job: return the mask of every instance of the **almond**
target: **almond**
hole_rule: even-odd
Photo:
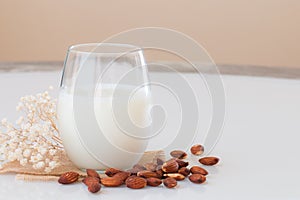
[[[162,170],[167,173],[173,173],[178,171],[179,166],[177,162],[173,159],[170,160],[166,162],[162,165]]]
[[[173,188],[177,186],[177,181],[173,178],[167,177],[169,178],[164,179],[163,184],[168,188]]]
[[[146,179],[145,179],[141,177],[134,176],[130,176],[126,181],[125,183],[128,188],[135,189],[139,189],[144,188],[147,184],[147,183]]]
[[[145,170],[143,171],[141,171],[137,173],[137,176],[141,177],[148,178],[152,177],[159,178],[159,176],[156,172]]]
[[[88,176],[98,178],[100,181],[100,176],[99,175],[95,170],[91,169],[86,169],[87,174]]]
[[[188,176],[190,174],[190,170],[186,167],[183,167],[179,169],[178,172],[179,173],[185,176]]]
[[[184,180],[185,178],[185,176],[179,173],[168,173],[163,175],[165,176],[163,177],[168,177],[173,178],[178,181]]]
[[[211,166],[217,164],[219,162],[219,158],[215,157],[205,157],[200,159],[199,160],[199,161],[201,164]]]
[[[148,187],[149,186],[155,187],[160,185],[161,183],[162,185],[162,180],[158,178],[151,177],[146,179]]]
[[[161,178],[162,178],[164,173],[162,169],[158,169],[160,170],[156,170],[156,172],[158,176],[156,177]]]
[[[124,182],[131,174],[128,172],[124,172],[122,171],[117,173],[112,177],[118,179],[119,179]]]
[[[92,183],[88,185],[88,190],[92,193],[98,193],[96,192],[100,191],[101,187],[100,183]]]
[[[87,177],[82,180],[82,181],[84,184],[88,186],[89,185],[93,183],[99,183],[99,179],[95,177]]]
[[[79,174],[75,172],[67,172],[63,174],[62,174],[59,179],[58,182],[62,184],[68,184],[73,183],[77,181],[79,177]]]
[[[194,174],[201,174],[205,176],[208,174],[207,170],[205,170],[205,169],[198,166],[193,166],[190,170],[191,173]]]
[[[189,164],[189,162],[185,162],[185,161],[179,159],[175,159],[179,166],[179,168],[183,167],[187,167]]]
[[[107,178],[102,178],[101,181],[102,184],[107,187],[117,187],[123,184],[125,182],[121,179],[119,178],[109,177],[105,177]]]
[[[111,177],[117,173],[122,171],[121,170],[113,168],[109,168],[105,170],[105,174],[110,177]]]
[[[203,154],[204,150],[204,147],[202,145],[198,144],[194,145],[193,145],[190,150],[192,154],[196,155],[200,155]]]
[[[187,154],[183,151],[179,150],[173,150],[170,154],[172,157],[180,159],[184,159],[187,158]]]
[[[206,177],[204,175],[200,174],[193,174],[189,176],[189,180],[194,183],[199,184],[200,184],[206,181]]]

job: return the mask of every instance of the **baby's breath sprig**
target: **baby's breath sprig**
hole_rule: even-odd
[[[36,170],[43,170],[46,172],[51,172],[52,170],[60,165],[58,153],[64,151],[57,126],[56,125],[57,118],[56,111],[56,107],[57,99],[52,99],[47,90],[46,92],[21,97],[16,109],[19,113],[20,112],[24,115],[21,115],[14,125],[6,120],[8,119],[2,119],[0,126],[0,169],[5,163],[17,161],[23,166],[30,166]]]

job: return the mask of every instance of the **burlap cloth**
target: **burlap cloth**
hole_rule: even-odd
[[[33,181],[46,181],[57,180],[61,174],[62,174],[69,171],[73,171],[79,173],[81,177],[82,177],[86,176],[86,172],[79,169],[74,165],[64,153],[62,153],[58,156],[60,156],[60,163],[61,165],[53,169],[50,173],[46,173],[45,171],[41,170],[36,170],[29,166],[25,167],[20,165],[18,161],[11,162],[4,165],[2,169],[0,169],[0,174],[11,173],[16,173],[16,179],[18,180]],[[164,151],[160,150],[158,151],[149,151],[144,153],[138,164],[145,165],[143,164],[149,163],[156,162],[156,159],[159,158],[163,160],[165,160],[165,156]]]

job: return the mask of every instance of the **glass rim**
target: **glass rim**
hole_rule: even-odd
[[[129,44],[115,43],[83,43],[81,44],[77,44],[71,45],[68,49],[68,53],[72,53],[89,54],[121,54],[125,53],[130,52],[142,51],[142,48],[134,45]],[[102,50],[100,49],[96,49],[100,47],[108,48],[112,48],[116,50],[115,51],[109,50],[111,51],[95,51],[98,50]],[[88,50],[84,50],[84,48],[91,48]]]

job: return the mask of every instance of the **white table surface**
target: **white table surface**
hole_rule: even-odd
[[[121,188],[102,188],[101,192],[95,195],[89,193],[84,185],[80,183],[66,186],[51,182],[26,182],[15,180],[14,175],[0,175],[0,200],[13,199],[79,199],[83,200],[90,199],[169,199],[268,199],[300,199],[300,80],[266,78],[223,75],[223,79],[226,93],[226,119],[223,134],[212,154],[220,157],[221,161],[218,166],[207,168],[210,172],[207,183],[200,185],[192,184],[188,181],[179,182],[179,186],[175,189],[167,189],[162,186],[155,188],[148,187],[140,190],[132,190],[125,187]],[[8,73],[0,73],[0,87],[1,93],[0,118],[5,117],[12,120],[16,118],[15,106],[20,96],[27,94],[33,94],[47,89],[49,85],[58,86],[60,78],[60,72]],[[209,109],[205,110],[206,101],[204,96],[200,103],[200,107],[203,106],[201,118],[204,122],[203,129],[207,128],[205,124],[207,120],[205,116]],[[201,89],[194,76],[190,74],[187,76],[195,88]],[[157,74],[157,76],[171,76],[167,74]],[[201,137],[197,137],[195,142],[201,141]],[[153,149],[158,147],[150,142]]]

